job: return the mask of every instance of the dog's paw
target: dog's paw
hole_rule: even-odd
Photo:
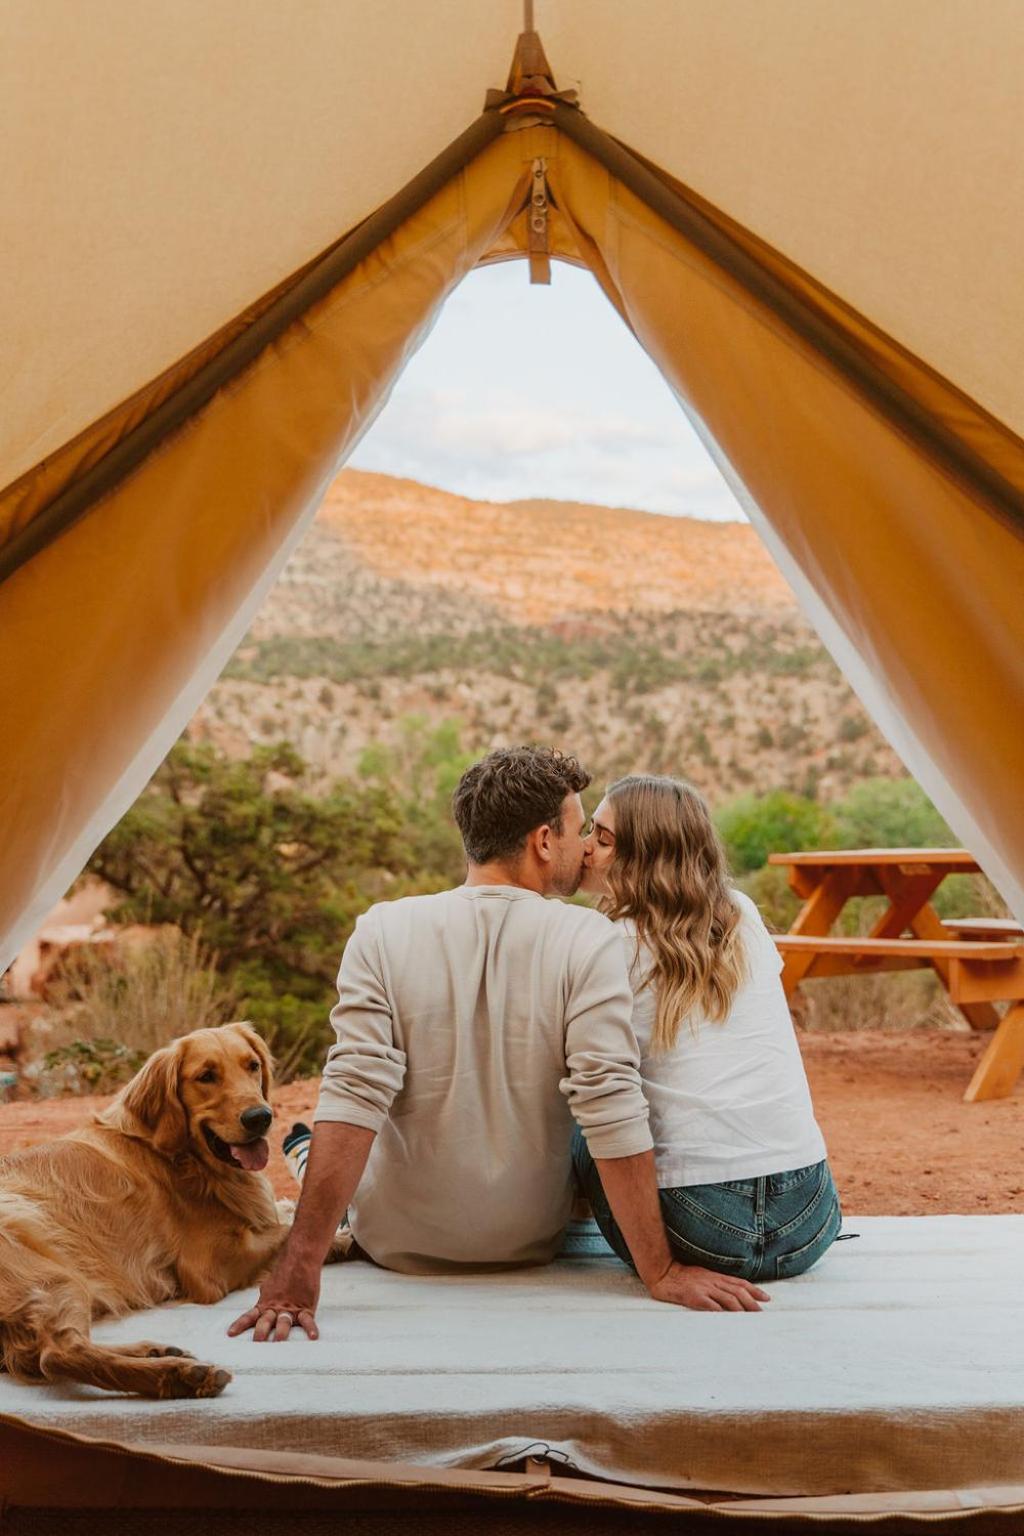
[[[348,1227],[338,1229],[333,1238],[324,1260],[325,1265],[344,1262],[351,1257],[354,1241],[353,1234]]]
[[[217,1396],[232,1379],[231,1373],[215,1365],[189,1359],[168,1374],[161,1383],[160,1398],[207,1398]]]
[[[181,1348],[152,1341],[144,1340],[132,1345],[118,1346],[118,1353],[124,1356],[154,1360],[168,1358],[194,1358],[190,1352]]]

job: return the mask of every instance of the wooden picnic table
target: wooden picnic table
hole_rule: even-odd
[[[788,999],[804,979],[923,968],[933,969],[972,1028],[994,1033],[964,1096],[967,1102],[1009,1096],[1024,1065],[1024,927],[1007,919],[965,919],[942,922],[930,901],[946,875],[980,872],[975,858],[964,849],[870,849],[771,854],[769,864],[788,866],[790,887],[804,902],[788,933],[775,936],[783,959],[783,985]],[[834,936],[831,931],[848,900],[863,896],[883,896],[888,903],[866,936]],[[994,1003],[1010,1004],[1001,1019]]]

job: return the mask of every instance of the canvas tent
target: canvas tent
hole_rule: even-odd
[[[6,964],[157,766],[236,644],[335,474],[457,282],[478,262],[529,252],[536,277],[552,255],[588,265],[699,427],[833,654],[889,738],[1016,910],[1024,916],[1024,820],[1016,808],[1024,770],[1024,382],[1021,305],[1024,13],[1015,0],[834,4],[809,7],[800,0],[550,0],[522,39],[507,90],[500,89],[523,17],[518,0],[210,5],[16,0],[6,8],[2,103],[9,209],[2,261],[5,363],[0,387],[0,624],[5,692],[0,774],[5,836],[0,862],[0,965]],[[542,334],[523,339],[547,367]]]
[[[7,208],[0,263],[5,365],[0,374],[0,805],[0,968],[6,963],[143,786],[230,655],[338,470],[455,285],[479,262],[522,256],[541,280],[552,257],[587,265],[697,424],[833,654],[883,729],[1020,916],[1024,918],[1024,821],[1016,807],[1024,771],[1024,382],[1021,303],[1024,11],[1016,0],[857,0],[629,0],[542,0],[535,33],[518,0],[236,0],[146,0],[10,0],[4,9],[0,100]],[[522,339],[542,368],[558,368],[540,333]],[[195,1499],[235,1499],[203,1485]],[[51,1460],[37,1439],[22,1454]]]

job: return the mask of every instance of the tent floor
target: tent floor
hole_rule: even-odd
[[[986,1506],[988,1492],[1024,1483],[1024,1341],[1020,1279],[1024,1266],[1024,1216],[846,1219],[845,1230],[860,1236],[840,1244],[808,1275],[769,1287],[774,1298],[762,1314],[694,1314],[647,1301],[634,1277],[583,1234],[572,1253],[547,1268],[487,1275],[424,1278],[393,1275],[359,1262],[324,1272],[320,1341],[259,1346],[223,1334],[244,1297],[211,1308],[173,1307],[97,1327],[100,1340],[157,1337],[229,1366],[236,1378],[219,1399],[154,1404],[69,1386],[34,1389],[0,1378],[0,1412],[37,1427],[149,1448],[246,1447],[280,1463],[285,1453],[417,1464],[421,1468],[511,1469],[528,1457],[633,1487],[780,1496],[899,1495],[916,1490],[975,1490],[950,1497],[962,1510]]]

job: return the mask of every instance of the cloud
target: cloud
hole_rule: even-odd
[[[507,262],[476,271],[451,295],[438,322],[403,373],[390,400],[351,460],[354,465],[423,481],[478,499],[503,500],[547,497],[713,518],[736,518],[744,516],[658,370],[606,300],[589,273],[561,267],[551,288],[529,286],[522,264]]]
[[[632,507],[670,514],[732,519],[743,516],[710,458],[679,410],[679,423],[654,422],[621,410],[599,412],[584,408],[530,404],[500,396],[475,400],[468,390],[445,387],[416,387],[397,392],[352,458],[354,466],[421,480],[477,499],[504,500],[544,497]]]

